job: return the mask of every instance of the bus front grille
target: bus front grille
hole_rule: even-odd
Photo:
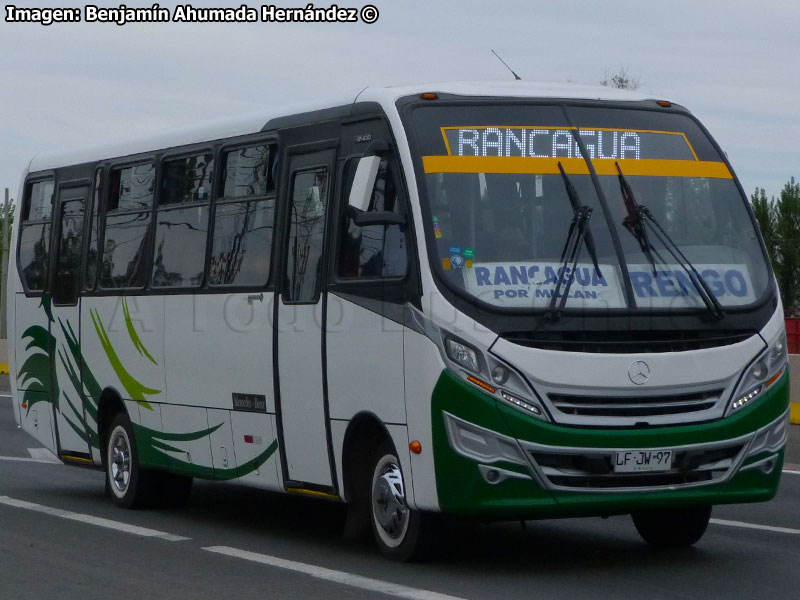
[[[565,449],[526,444],[526,449],[535,469],[549,489],[569,491],[605,491],[670,489],[711,484],[725,480],[740,462],[747,444],[747,440],[729,440],[724,445],[704,444],[693,447],[674,448],[671,469],[662,472],[624,473],[615,473],[613,465],[615,450],[563,448]]]
[[[558,394],[552,393],[548,395],[554,407],[560,412],[568,415],[590,417],[650,417],[664,415],[678,415],[703,411],[713,408],[723,393],[722,389],[686,394],[674,394],[663,396],[622,396],[614,397]]]
[[[579,330],[577,331],[518,331],[501,333],[500,337],[514,344],[532,348],[566,352],[609,354],[633,354],[679,352],[691,351],[726,346],[743,342],[758,333],[750,330],[720,332],[716,330],[671,330],[663,331],[643,330],[639,331],[621,330],[611,330],[595,331]]]

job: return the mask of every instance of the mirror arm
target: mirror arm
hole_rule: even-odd
[[[352,218],[354,224],[360,227],[374,225],[398,225],[402,226],[406,224],[406,220],[403,215],[389,211],[365,211],[353,215]]]

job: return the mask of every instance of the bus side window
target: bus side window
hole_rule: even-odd
[[[169,159],[164,162],[157,214],[155,246],[151,283],[153,288],[176,288],[199,287],[202,283],[204,268],[214,165],[214,155],[209,152],[176,159]]]
[[[148,234],[151,218],[155,178],[155,165],[149,162],[110,170],[110,183],[106,209],[104,236],[100,269],[100,287],[106,289],[131,288],[139,288],[144,286],[147,274],[145,267]]]
[[[221,153],[221,175],[214,212],[212,246],[208,271],[208,281],[211,286],[235,286],[262,287],[268,282],[273,242],[276,201],[273,168],[278,148],[264,144],[260,144],[236,149]]]
[[[407,271],[408,263],[406,235],[400,225],[371,225],[362,227],[354,224],[352,207],[345,205],[341,226],[340,244],[337,262],[337,275],[343,279],[365,279],[403,277]],[[387,211],[403,214],[403,209],[401,198],[391,164],[391,160],[382,158],[367,211]],[[346,164],[344,170],[344,188],[343,199],[349,197],[358,162],[358,158],[352,158]]]
[[[44,292],[48,276],[48,268],[50,252],[50,238],[55,186],[53,180],[45,180],[29,184],[27,188],[27,196],[22,217],[22,226],[20,234],[19,257],[21,268],[22,280],[27,291],[34,292]]]

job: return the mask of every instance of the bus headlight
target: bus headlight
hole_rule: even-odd
[[[512,367],[491,353],[486,354],[468,343],[447,332],[442,331],[442,346],[451,372],[494,399],[528,415],[544,421],[549,421],[547,412],[535,392],[523,377]]]
[[[480,373],[481,370],[477,351],[466,343],[461,342],[449,337],[445,338],[445,347],[448,357],[457,364],[475,373]]]
[[[756,359],[747,368],[731,400],[727,413],[729,415],[741,408],[749,405],[763,395],[767,388],[779,380],[785,372],[788,359],[788,355],[785,332],[782,331]]]

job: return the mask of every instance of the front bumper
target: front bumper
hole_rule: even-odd
[[[566,427],[542,422],[498,402],[444,371],[433,393],[434,446],[438,497],[443,511],[503,518],[524,518],[618,514],[649,507],[765,501],[776,495],[783,459],[783,449],[788,431],[788,376],[784,376],[759,402],[731,417],[703,424],[635,429],[597,429]],[[671,449],[675,457],[673,469],[662,473],[617,474],[610,469],[611,459],[617,450]]]

